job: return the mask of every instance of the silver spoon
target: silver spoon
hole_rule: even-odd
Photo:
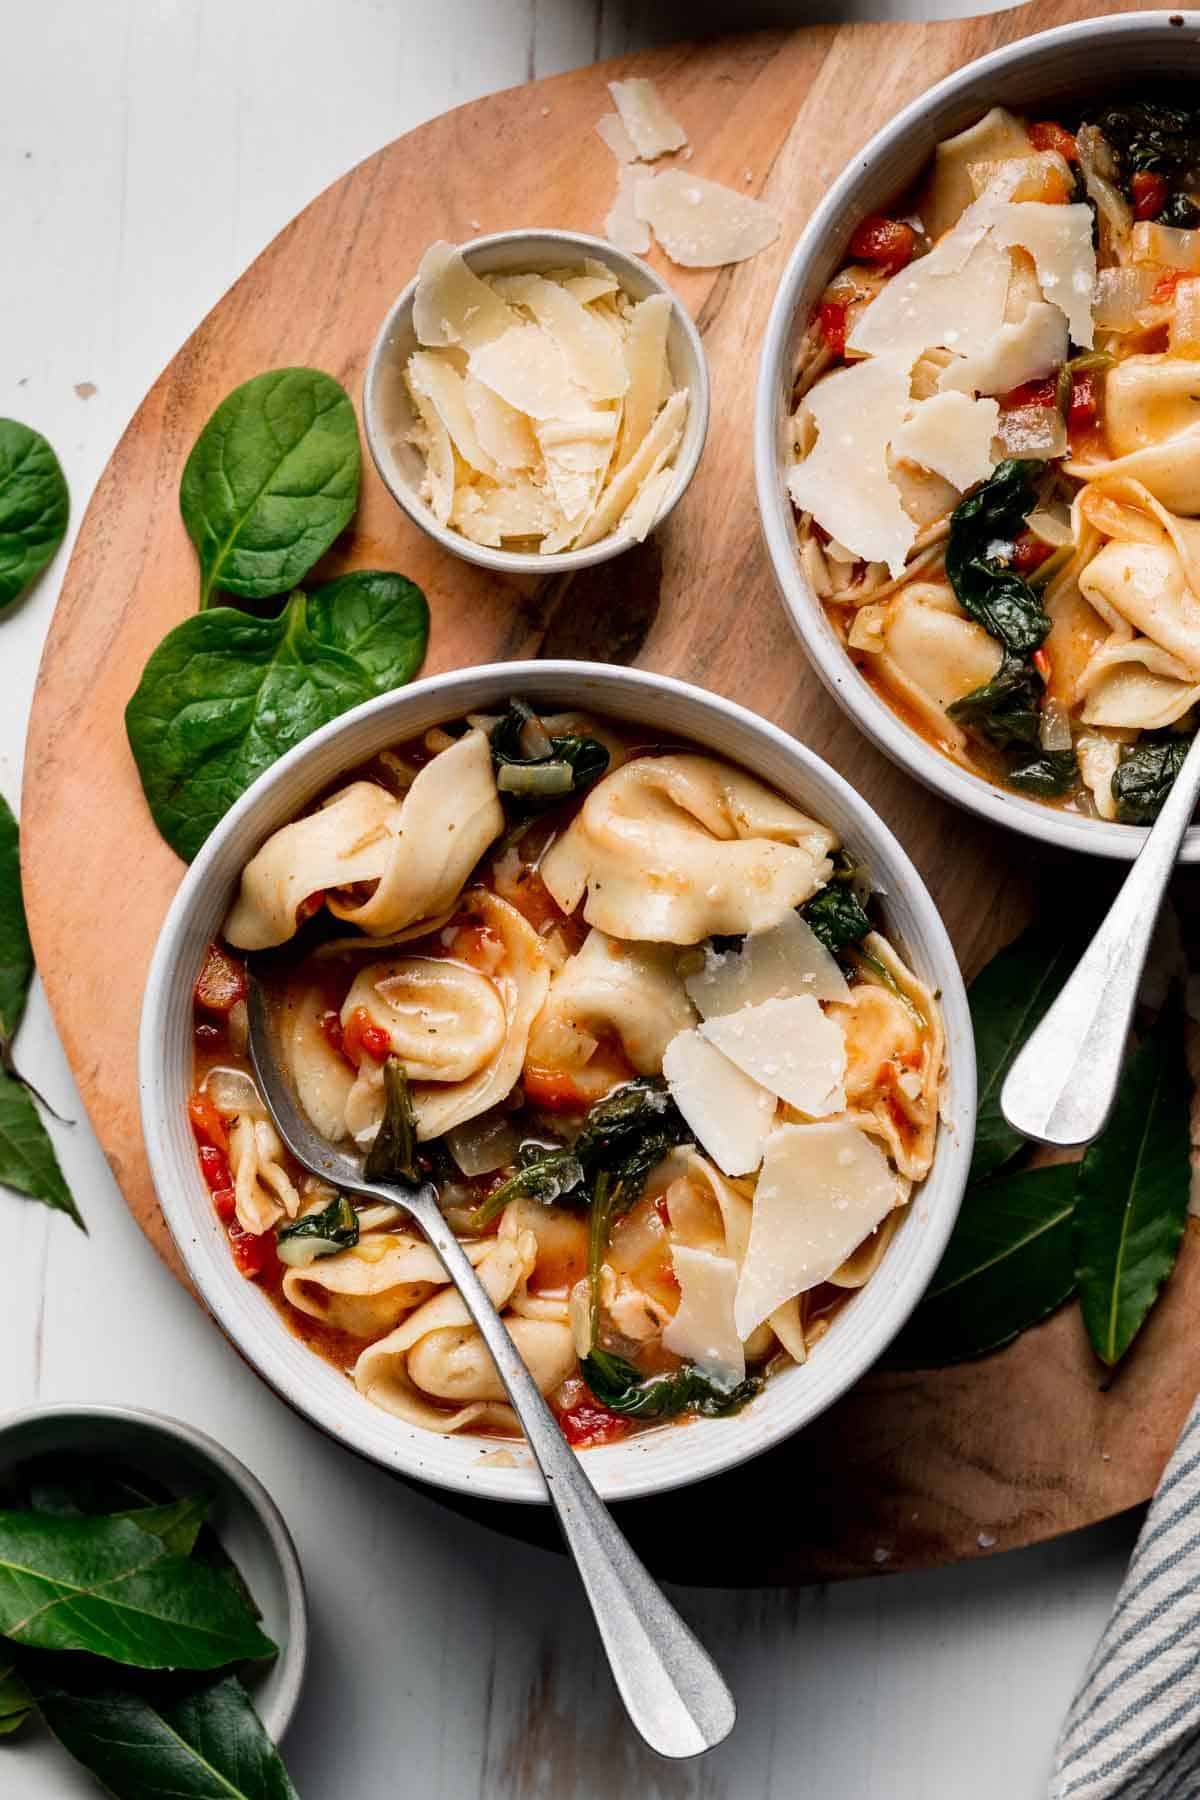
[[[691,1758],[719,1744],[732,1730],[737,1715],[732,1695],[715,1664],[632,1551],[584,1472],[467,1256],[443,1217],[433,1184],[416,1187],[364,1179],[362,1157],[332,1145],[316,1132],[299,1108],[277,1061],[265,992],[252,972],[248,981],[249,1049],[261,1094],[285,1145],[304,1168],[348,1193],[401,1206],[414,1218],[440,1259],[490,1351],[543,1478],[560,1527],[581,1578],[618,1689],[632,1723],[651,1748],[666,1758]]]
[[[1185,831],[1191,821],[1200,793],[1200,738],[1197,734],[1146,842],[1095,937],[1063,989],[1013,1063],[1000,1094],[1001,1111],[1011,1127],[1029,1139],[1061,1147],[1084,1145],[1099,1135],[1112,1109],[1132,1016],[1153,931]]]

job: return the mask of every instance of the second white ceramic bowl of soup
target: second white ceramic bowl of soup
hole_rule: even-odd
[[[849,852],[871,870],[890,937],[923,981],[940,996],[947,1039],[941,1123],[933,1166],[871,1280],[842,1307],[807,1363],[772,1374],[755,1400],[734,1416],[670,1425],[582,1451],[589,1475],[604,1496],[619,1500],[669,1490],[747,1461],[817,1417],[867,1371],[900,1329],[930,1281],[957,1216],[971,1154],[975,1116],[975,1054],[963,983],[947,933],[920,876],[890,831],[840,776],[786,733],[731,702],[668,678],[604,665],[548,661],[495,665],[439,675],[369,703],[325,727],[274,765],[226,815],[184,877],[162,930],[148,977],[139,1048],[142,1121],[158,1198],[190,1276],[223,1330],[277,1393],[327,1433],[385,1468],[465,1493],[523,1502],[544,1501],[543,1487],[522,1446],[497,1461],[501,1440],[465,1435],[443,1436],[404,1423],[364,1399],[345,1376],[289,1332],[267,1297],[238,1272],[198,1165],[186,1107],[193,1080],[193,985],[207,945],[218,934],[245,864],[268,836],[371,755],[471,712],[501,710],[514,693],[545,709],[580,708],[649,729],[659,741],[682,740],[740,765],[838,833]]]
[[[841,706],[881,750],[936,792],[987,819],[1055,846],[1124,859],[1138,855],[1147,829],[1068,812],[996,785],[950,760],[907,723],[856,669],[800,567],[794,511],[785,484],[787,439],[798,345],[826,285],[847,259],[849,240],[863,218],[890,211],[926,168],[938,143],[976,122],[995,105],[1041,119],[1107,92],[1136,92],[1200,75],[1200,14],[1162,11],[1082,21],[1018,41],[961,68],[906,107],[857,154],[813,213],[786,266],[770,316],[761,354],[755,420],[755,465],[760,518],[775,578],[792,623],[821,680]],[[1200,827],[1193,826],[1180,853],[1184,862],[1200,862]]]

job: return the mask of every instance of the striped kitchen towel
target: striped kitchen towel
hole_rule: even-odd
[[[1056,1750],[1050,1794],[1053,1800],[1200,1800],[1200,1404],[1196,1403],[1156,1492],[1111,1617],[1068,1714]]]

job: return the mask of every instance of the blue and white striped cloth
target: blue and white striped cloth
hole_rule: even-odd
[[[1050,1789],[1051,1800],[1200,1800],[1200,1404],[1196,1402],[1154,1498],[1110,1620],[1093,1655],[1059,1737]]]

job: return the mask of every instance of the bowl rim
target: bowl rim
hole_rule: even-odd
[[[624,1501],[683,1487],[743,1463],[781,1442],[841,1397],[875,1362],[902,1326],[928,1285],[955,1222],[965,1187],[974,1135],[976,1086],[972,1031],[963,980],[945,925],[919,874],[890,829],[844,778],[790,734],[731,700],[667,676],[632,668],[567,659],[486,664],[437,674],[370,701],[332,721],[274,763],[223,817],[184,876],[161,928],[146,982],[138,1049],[138,1071],[144,1141],[159,1203],[182,1260],[207,1309],[250,1366],[283,1400],[334,1439],[393,1472],[478,1497],[544,1505],[548,1496],[534,1466],[442,1465],[432,1447],[452,1441],[405,1425],[382,1410],[367,1423],[351,1386],[335,1405],[312,1387],[298,1393],[285,1376],[287,1327],[267,1304],[251,1315],[240,1302],[249,1283],[230,1284],[226,1251],[208,1228],[200,1237],[187,1190],[203,1205],[199,1172],[172,1151],[171,1129],[183,1115],[183,1095],[166,1093],[171,1001],[181,983],[189,996],[194,972],[182,955],[195,911],[205,912],[225,845],[240,836],[256,845],[297,809],[257,822],[277,790],[331,751],[342,774],[363,758],[340,750],[343,742],[374,723],[381,743],[404,735],[404,721],[434,706],[442,719],[484,707],[508,690],[628,716],[627,696],[666,698],[690,714],[688,734],[702,750],[737,761],[734,751],[715,747],[722,725],[788,765],[797,789],[845,814],[878,868],[888,871],[888,891],[912,913],[912,933],[922,941],[923,975],[938,993],[946,1035],[947,1066],[935,1163],[919,1193],[937,1193],[938,1205],[917,1208],[903,1286],[896,1277],[877,1286],[869,1313],[835,1365],[828,1346],[827,1374],[784,1407],[776,1376],[774,1407],[759,1413],[754,1405],[731,1420],[697,1422],[707,1433],[677,1473],[655,1470],[647,1433],[589,1452],[588,1471],[603,1498]],[[504,1447],[497,1441],[473,1439],[482,1452]],[[228,905],[229,876],[220,879]],[[329,784],[314,780],[310,794]]]
[[[611,531],[586,548],[549,553],[518,552],[478,544],[441,523],[408,482],[401,478],[387,449],[379,399],[379,382],[390,352],[390,339],[399,321],[411,314],[418,276],[415,272],[388,309],[373,341],[363,377],[362,404],[364,432],[375,467],[388,492],[412,522],[448,552],[496,573],[552,576],[587,568],[636,547],[634,539]],[[661,275],[644,260],[594,235],[560,228],[528,227],[478,235],[454,246],[468,263],[475,253],[511,247],[516,263],[521,247],[548,240],[568,252],[605,262],[624,287],[631,278],[668,298],[674,319],[684,336],[696,373],[689,383],[688,414],[673,471],[676,477],[654,520],[654,531],[661,527],[687,491],[706,443],[710,412],[710,382],[707,360],[699,330],[686,305]]]
[[[152,1433],[185,1446],[201,1460],[210,1463],[225,1482],[236,1490],[261,1523],[280,1572],[284,1591],[287,1632],[275,1663],[278,1685],[268,1704],[256,1708],[267,1734],[278,1745],[295,1715],[309,1658],[307,1589],[295,1541],[280,1509],[262,1482],[237,1456],[206,1433],[180,1419],[153,1410],[112,1402],[58,1402],[28,1405],[0,1415],[0,1449],[9,1433],[42,1421],[95,1420],[139,1425]]]
[[[759,520],[777,590],[808,659],[825,688],[871,742],[901,768],[943,798],[994,824],[1051,846],[1119,860],[1134,860],[1142,850],[1150,828],[1070,814],[1003,788],[953,762],[906,724],[855,668],[801,571],[778,449],[778,400],[791,363],[791,334],[799,298],[813,268],[822,262],[831,243],[840,242],[843,256],[860,191],[899,148],[919,135],[930,110],[985,83],[1000,71],[1031,64],[1082,39],[1137,37],[1171,42],[1200,26],[1200,13],[1160,10],[1079,20],[1014,40],[951,72],[907,104],[852,157],[804,225],[779,279],[763,339],[758,368],[754,425],[755,486]],[[1185,836],[1178,860],[1183,863],[1200,862],[1200,825],[1192,825]]]

